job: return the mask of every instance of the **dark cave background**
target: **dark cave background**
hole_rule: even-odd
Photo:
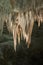
[[[17,45],[17,51],[15,52],[13,47],[13,38],[12,38],[12,35],[8,33],[7,27],[6,29],[4,29],[2,36],[0,37],[0,65],[43,65],[43,24],[42,23],[39,29],[36,22],[34,23],[33,32],[32,32],[32,38],[31,39],[33,40],[31,41],[30,48],[27,48],[26,43],[24,40],[21,40],[21,42],[20,45]],[[31,7],[32,6],[34,8],[34,1],[37,1],[35,2],[35,8],[40,7],[40,6],[43,6],[43,0],[32,0],[32,1],[31,0],[16,0],[16,2],[14,0],[0,0],[0,18],[2,15],[8,14],[11,11],[12,8],[18,8],[22,10],[25,10],[26,9],[26,7],[28,8],[30,6]],[[10,1],[11,1],[11,5],[10,5]],[[32,4],[30,3],[33,2]],[[13,6],[12,3],[13,3]],[[36,4],[38,4],[36,5]],[[22,6],[22,5],[24,5]],[[15,4],[14,3],[15,3]],[[28,4],[27,3],[28,3]],[[14,6],[15,5],[15,6]],[[12,6],[12,7],[11,7]]]

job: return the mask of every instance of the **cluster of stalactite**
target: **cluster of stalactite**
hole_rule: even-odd
[[[14,46],[15,51],[16,51],[17,41],[18,38],[18,42],[20,45],[20,39],[24,38],[24,40],[26,40],[27,45],[28,49],[31,42],[31,37],[34,24],[34,23],[37,19],[38,25],[38,27],[40,27],[40,23],[43,22],[43,20],[42,9],[41,11],[37,13],[33,10],[29,9],[31,10],[25,11],[15,11],[15,9],[13,13],[12,11],[8,16],[4,17],[4,19],[5,21],[3,22],[6,22],[9,33],[11,32],[13,34]]]

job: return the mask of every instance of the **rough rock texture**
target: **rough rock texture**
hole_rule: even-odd
[[[32,8],[43,7],[43,0],[0,0],[0,12],[5,13],[9,13],[10,12],[12,8],[16,8],[22,10],[27,10],[28,8]]]

